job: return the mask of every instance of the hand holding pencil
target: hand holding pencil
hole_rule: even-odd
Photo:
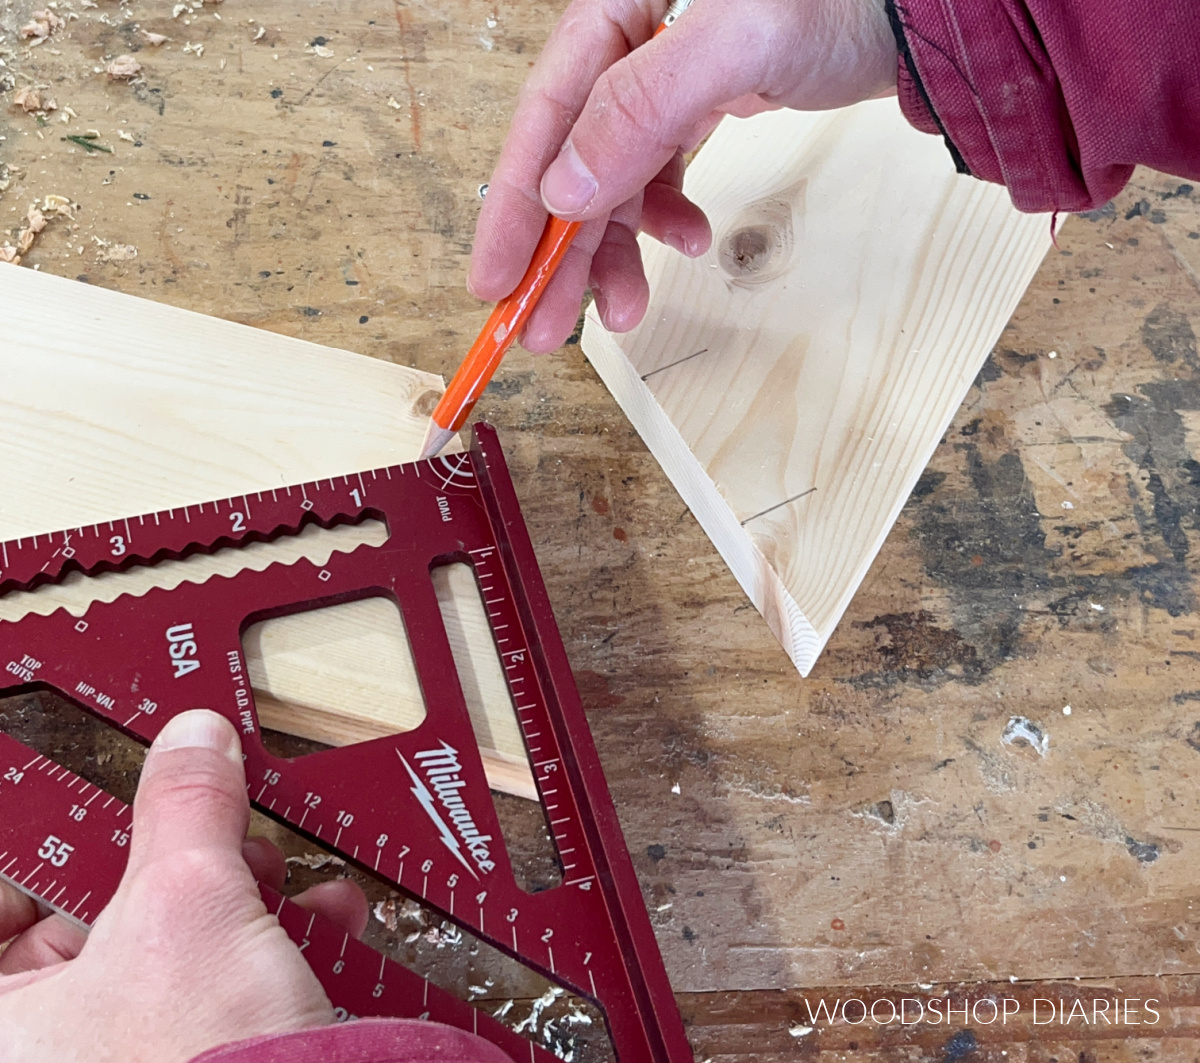
[[[698,0],[668,33],[657,32],[688,6],[630,0],[574,0],[558,23],[524,88],[481,211],[468,286],[479,298],[520,302],[520,317],[494,313],[436,411],[422,456],[436,454],[462,424],[486,382],[502,354],[486,348],[519,338],[529,351],[556,350],[573,330],[584,291],[590,286],[602,321],[613,331],[626,331],[640,322],[650,298],[636,237],[641,230],[694,258],[707,250],[712,236],[703,212],[682,194],[683,159],[726,113],[744,116],[782,106],[816,109],[840,106],[895,90],[896,47],[881,0]],[[575,224],[551,271],[539,272],[534,248],[543,254],[552,230]],[[509,323],[507,332],[497,336],[496,325]]]

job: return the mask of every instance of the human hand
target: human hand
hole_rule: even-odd
[[[545,352],[560,346],[575,325],[584,289],[590,286],[603,323],[613,331],[628,331],[644,316],[649,294],[636,238],[639,229],[692,257],[705,253],[712,236],[703,212],[682,195],[683,159],[726,113],[742,117],[778,107],[814,110],[838,107],[895,91],[897,52],[882,0],[698,0],[668,31],[651,40],[668,0],[573,0],[548,42],[523,89],[480,214],[468,285],[478,297],[494,302],[511,292],[523,275],[549,213],[585,222],[524,330],[521,342],[530,351]]]
[[[249,1037],[325,1025],[334,1021],[331,1006],[314,974],[260,898],[255,879],[278,889],[286,877],[285,859],[276,847],[261,839],[244,840],[249,812],[240,743],[233,725],[214,713],[198,710],[172,718],[148,752],[135,801],[128,867],[116,895],[87,935],[57,915],[42,919],[32,901],[0,882],[0,942],[14,939],[0,955],[0,1045],[5,1063],[181,1063],[210,1048]],[[357,886],[344,879],[316,886],[293,899],[359,936],[367,923],[367,902]]]

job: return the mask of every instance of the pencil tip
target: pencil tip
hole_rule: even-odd
[[[417,460],[426,460],[437,456],[448,443],[457,434],[451,429],[446,429],[431,420]]]

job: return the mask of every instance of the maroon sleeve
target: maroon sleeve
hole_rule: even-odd
[[[414,1020],[364,1019],[345,1024],[248,1040],[213,1049],[193,1059],[190,1063],[514,1063],[508,1055],[493,1045],[467,1033],[435,1023]]]
[[[1081,211],[1103,204],[1122,188],[1137,163],[1185,177],[1200,178],[1200,0],[887,0],[900,51],[899,92],[903,112],[918,129],[943,133],[960,170],[1006,186],[1021,211]]]

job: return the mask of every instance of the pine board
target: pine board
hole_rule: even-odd
[[[0,268],[0,482],[0,539],[11,539],[414,460],[442,382],[433,375],[16,267]],[[402,624],[390,603],[374,599],[255,625],[244,647],[263,726],[339,746],[414,728],[425,712]],[[476,726],[493,739],[482,751],[493,787],[532,798],[536,792],[499,664],[486,662],[492,639],[470,573],[442,586],[443,608],[453,613],[454,646]],[[0,602],[0,619],[65,606],[81,611],[96,594],[141,593],[164,580],[201,582],[214,573],[353,547],[360,541],[380,541],[365,528],[342,529],[86,581],[77,580]]]
[[[1068,221],[812,673],[803,683],[629,422],[574,346],[547,358],[513,349],[478,412],[500,428],[539,560],[698,1061],[939,1059],[962,1050],[960,1023],[915,1032],[861,1027],[792,1036],[808,995],[836,997],[980,980],[979,996],[1019,981],[1037,996],[1055,996],[1051,978],[1136,998],[1163,992],[1129,982],[1150,972],[1197,971],[1195,787],[1199,676],[1195,457],[1200,457],[1200,394],[1194,336],[1200,329],[1200,189],[1182,195],[1179,181],[1143,171],[1111,207]],[[88,155],[12,114],[5,157],[24,169],[0,202],[15,226],[34,197],[57,192],[81,203],[78,234],[52,222],[26,265],[449,376],[488,314],[464,287],[477,206],[529,64],[565,3],[433,5],[355,0],[333,7],[289,0],[239,0],[239,19],[195,19],[185,34],[207,45],[203,60],[183,51],[183,19],[133,3],[127,18],[176,40],[138,53],[160,95],[77,75],[103,56],[127,50],[128,32],[109,5],[83,11],[50,46],[21,50],[8,67],[45,84],[109,139],[118,157]],[[1160,1041],[1153,1027],[976,1027],[981,1059],[1193,1060],[1197,1043],[1193,988],[1173,998]],[[404,918],[372,922],[373,942],[422,971],[448,971],[464,999],[488,976],[490,1011],[519,996],[510,1019],[545,989],[498,970]],[[104,762],[96,781],[133,788],[111,729],[95,737],[67,717],[41,719],[49,749],[75,745]],[[1048,757],[999,741],[1014,711],[1051,729]],[[136,262],[101,262],[90,235],[139,246]],[[297,886],[345,873],[293,864]],[[1134,857],[1124,838],[1159,846],[1153,864]],[[18,0],[13,31],[41,4]],[[335,59],[305,50],[323,34]],[[872,815],[887,800],[895,822]],[[116,137],[126,127],[143,148]]]
[[[924,467],[1052,242],[1049,217],[1019,215],[1003,190],[954,173],[943,144],[908,127],[890,99],[823,114],[777,111],[746,120],[726,119],[688,169],[685,189],[713,221],[713,249],[693,261],[643,237],[641,245],[653,299],[643,324],[621,337],[605,331],[592,307],[582,338],[585,352],[801,672],[806,676],[858,587]]]

